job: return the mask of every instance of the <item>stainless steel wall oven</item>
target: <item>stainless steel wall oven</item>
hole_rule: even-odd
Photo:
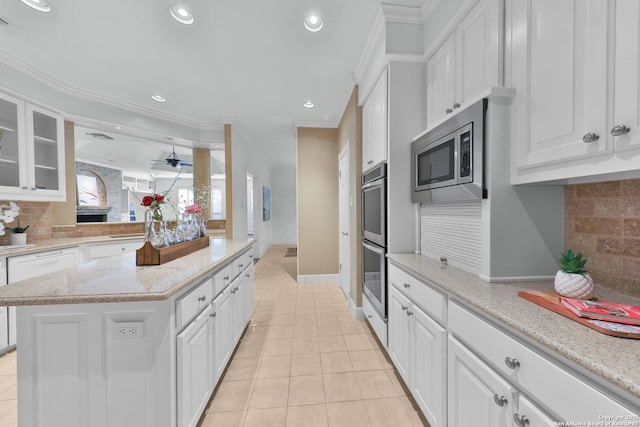
[[[387,240],[386,231],[387,191],[386,171],[386,165],[384,163],[362,175],[362,267],[363,293],[385,322],[387,315],[387,303],[386,244]]]

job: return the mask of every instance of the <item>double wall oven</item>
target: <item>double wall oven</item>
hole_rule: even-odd
[[[363,293],[385,322],[387,317],[387,285],[386,262],[387,244],[386,227],[387,195],[386,162],[366,172],[362,178],[362,267]]]

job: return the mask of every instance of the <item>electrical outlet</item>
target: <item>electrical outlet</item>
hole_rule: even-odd
[[[113,331],[115,338],[142,338],[144,335],[144,322],[115,322]]]

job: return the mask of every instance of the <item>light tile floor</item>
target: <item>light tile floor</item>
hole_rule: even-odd
[[[419,427],[428,425],[419,417],[412,400],[401,384],[393,367],[365,322],[355,320],[347,307],[345,296],[336,284],[299,284],[295,281],[296,257],[284,257],[287,246],[273,246],[255,266],[255,310],[254,315],[214,396],[201,423],[200,427],[316,427]],[[17,427],[16,376],[16,351],[0,357],[0,427]]]
[[[284,257],[286,246],[273,246],[255,266],[255,313],[223,378],[209,406],[201,427],[316,427],[416,427],[428,425],[419,416],[412,401],[401,384],[393,367],[365,322],[355,320],[347,307],[346,297],[336,284],[299,284],[295,281],[296,257]]]

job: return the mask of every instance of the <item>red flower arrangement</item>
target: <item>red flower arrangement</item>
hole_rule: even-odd
[[[163,217],[162,212],[159,206],[164,203],[164,195],[158,194],[152,194],[143,197],[141,205],[147,207],[153,211],[153,220],[163,221]]]

